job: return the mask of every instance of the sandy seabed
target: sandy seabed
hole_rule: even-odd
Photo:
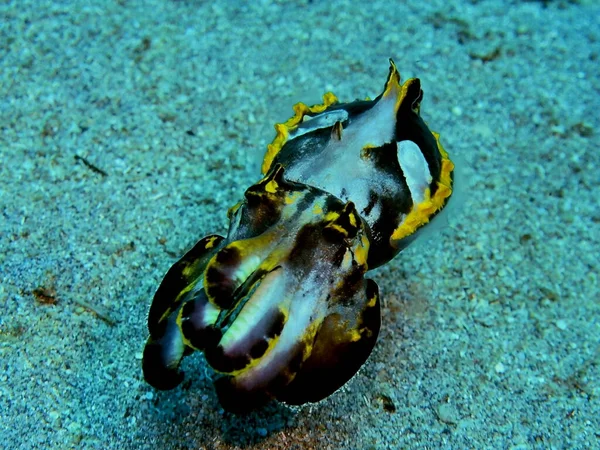
[[[211,2],[187,0],[47,1],[22,0],[0,2],[0,311],[0,446],[9,449],[467,449],[583,449],[600,447],[600,296],[599,292],[600,216],[600,7],[596,1],[371,1],[367,3],[346,1]],[[189,382],[172,392],[157,392],[144,382],[140,368],[149,303],[167,268],[202,235],[226,231],[226,211],[258,177],[262,153],[274,134],[272,125],[289,117],[295,102],[317,103],[321,93],[332,89],[343,102],[378,94],[387,74],[389,56],[394,58],[404,78],[419,76],[425,92],[421,113],[459,165],[461,206],[450,214],[449,224],[370,275],[379,285],[385,302],[379,343],[365,366],[344,388],[320,404],[292,409],[277,404],[242,418],[225,413],[218,403],[207,366],[199,354],[183,362]]]

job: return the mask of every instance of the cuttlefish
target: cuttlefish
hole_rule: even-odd
[[[419,79],[413,78],[403,83],[392,60],[383,92],[377,98],[340,103],[333,93],[324,94],[322,105],[295,104],[293,117],[275,126],[276,134],[262,162],[262,179],[245,191],[244,198],[228,210],[229,228],[226,236],[210,235],[202,239],[170,268],[155,294],[148,316],[149,337],[143,355],[143,371],[146,381],[157,389],[173,389],[185,378],[179,366],[183,357],[199,349],[216,373],[215,384],[219,400],[225,409],[240,412],[258,407],[273,399],[294,405],[320,401],[345,384],[367,360],[377,340],[381,318],[379,290],[375,281],[365,278],[366,272],[391,260],[413,240],[447,204],[452,194],[454,166],[435,132],[431,132],[419,114],[423,93]]]

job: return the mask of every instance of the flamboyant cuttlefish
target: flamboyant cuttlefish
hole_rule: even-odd
[[[148,317],[149,337],[143,355],[144,379],[157,389],[172,389],[184,379],[179,367],[181,359],[195,350],[203,351],[209,365],[220,375],[214,383],[223,408],[234,411],[250,410],[273,398],[289,404],[315,402],[327,397],[348,381],[367,359],[375,344],[380,326],[380,301],[376,282],[364,278],[365,272],[389,261],[412,241],[417,233],[446,205],[452,193],[454,166],[439,142],[438,135],[430,131],[420,116],[421,84],[415,77],[401,85],[398,71],[392,60],[383,93],[374,99],[341,104],[332,93],[325,94],[321,105],[295,104],[293,117],[276,127],[276,137],[269,146],[262,165],[263,178],[245,191],[244,199],[228,210],[230,223],[227,237],[212,235],[203,238],[169,270],[154,297]]]

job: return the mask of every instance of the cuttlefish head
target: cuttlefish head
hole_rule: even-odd
[[[373,281],[364,279],[369,249],[368,232],[353,203],[344,202],[316,188],[286,181],[283,167],[277,164],[266,177],[247,191],[246,199],[231,212],[230,232],[227,238],[211,237],[201,241],[170,270],[156,294],[149,320],[150,336],[144,354],[144,372],[147,382],[159,388],[170,389],[182,381],[179,362],[191,350],[204,351],[207,361],[219,375],[216,385],[221,404],[229,410],[240,411],[254,408],[273,398],[293,404],[317,401],[329,395],[349,380],[368,357],[376,341],[380,324],[378,288]],[[264,215],[266,210],[273,219],[268,227],[260,226],[256,218]]]

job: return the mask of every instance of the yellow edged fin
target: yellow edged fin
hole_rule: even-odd
[[[287,141],[289,136],[289,132],[295,129],[298,124],[302,122],[305,115],[310,114],[317,114],[323,112],[330,106],[338,102],[337,98],[332,92],[328,92],[323,95],[323,103],[311,106],[310,107],[303,103],[298,103],[293,107],[294,111],[294,115],[284,123],[275,124],[276,135],[273,141],[268,145],[261,169],[263,175],[269,171],[275,158]]]
[[[454,165],[449,158],[448,154],[443,148],[440,142],[438,133],[432,132],[435,139],[442,158],[440,178],[437,182],[437,189],[432,198],[430,195],[430,190],[426,190],[424,201],[414,206],[412,211],[406,216],[400,225],[394,231],[390,239],[391,246],[415,232],[424,225],[428,223],[434,214],[444,207],[449,198],[452,194],[452,176],[454,169]]]

